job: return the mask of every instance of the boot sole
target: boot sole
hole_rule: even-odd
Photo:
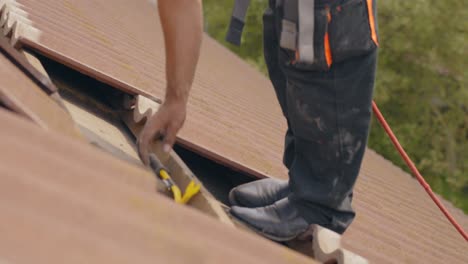
[[[262,236],[274,241],[279,242],[285,242],[293,240],[302,236],[303,234],[308,233],[308,230],[305,231],[300,233],[300,234],[288,237],[280,237],[266,233],[259,229],[253,226],[241,219],[231,213],[230,209],[226,211],[232,219],[239,224],[244,227]]]

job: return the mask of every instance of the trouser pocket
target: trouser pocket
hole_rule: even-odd
[[[288,66],[303,70],[308,70],[319,71],[328,70],[331,64],[329,46],[327,45],[328,39],[327,33],[328,31],[328,9],[316,9],[314,13],[314,30],[313,34],[314,38],[314,58],[313,63],[305,63],[300,61],[301,54],[296,50],[281,49],[286,57],[286,63]]]
[[[330,11],[331,17],[329,25],[329,40],[333,62],[340,62],[349,58],[366,54],[376,49],[378,44],[375,20],[375,10],[373,0],[350,0],[341,5],[334,6]]]

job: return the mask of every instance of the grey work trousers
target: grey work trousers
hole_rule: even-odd
[[[371,106],[376,67],[377,49],[368,47],[357,55],[353,55],[338,62],[333,62],[328,69],[317,69],[297,66],[291,62],[292,53],[279,47],[279,35],[281,31],[281,12],[273,0],[264,15],[264,54],[270,77],[288,125],[285,137],[284,164],[289,170],[290,201],[298,208],[301,215],[310,223],[316,223],[342,234],[356,216],[351,206],[354,185],[359,172],[367,141],[371,115]],[[326,8],[333,8],[333,6],[316,5],[317,20]],[[341,3],[346,12],[346,0],[336,1]],[[339,31],[335,36],[342,36],[347,32]],[[320,26],[321,22],[315,22]],[[338,46],[332,44],[332,48]]]

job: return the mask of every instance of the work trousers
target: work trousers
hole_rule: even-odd
[[[301,215],[310,223],[316,223],[339,233],[343,233],[355,217],[355,213],[351,205],[353,190],[360,168],[367,141],[371,115],[371,104],[375,77],[377,53],[376,47],[364,47],[360,52],[350,52],[348,57],[338,58],[338,62],[333,61],[330,66],[323,68],[311,65],[302,65],[294,62],[295,53],[279,47],[279,39],[281,32],[281,13],[276,1],[270,0],[270,4],[264,14],[264,54],[270,78],[288,125],[285,137],[284,164],[289,170],[290,201],[297,207]],[[315,56],[319,59],[324,57],[320,52],[324,43],[320,43],[320,27],[325,23],[330,26],[329,9],[341,11],[340,3],[345,13],[347,0],[335,1],[324,1],[316,0],[316,30],[318,51]],[[346,43],[332,43],[347,38],[346,34],[354,34],[345,28],[329,36],[339,36],[330,40],[332,49],[330,53],[340,53],[339,47],[346,49]],[[363,0],[349,0],[362,5],[367,3]],[[324,22],[318,20],[323,16],[328,17]],[[335,2],[335,5],[327,5],[326,2]],[[328,33],[332,27],[325,27]],[[338,23],[340,18],[336,15]],[[334,17],[332,12],[332,22]]]

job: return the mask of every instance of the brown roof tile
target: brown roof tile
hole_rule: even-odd
[[[269,241],[225,225],[188,207],[175,204],[167,198],[155,193],[155,183],[153,175],[147,171],[113,158],[90,146],[69,139],[57,133],[40,129],[10,113],[0,110],[0,122],[2,126],[0,133],[0,190],[0,260],[10,263],[311,263],[311,260]]]
[[[81,138],[76,126],[66,110],[59,106],[59,104],[50,97],[42,90],[28,77],[21,71],[8,59],[0,52],[0,102],[12,110],[20,113],[32,120],[40,126],[46,129],[55,130],[76,138]]]
[[[406,173],[373,151],[368,149],[366,153],[360,176],[355,188],[354,206],[357,212],[357,218],[344,236],[344,247],[363,256],[376,263],[466,263],[468,259],[468,244],[439,210],[416,180]],[[460,223],[466,230],[468,226],[468,217],[453,208],[449,208]]]

